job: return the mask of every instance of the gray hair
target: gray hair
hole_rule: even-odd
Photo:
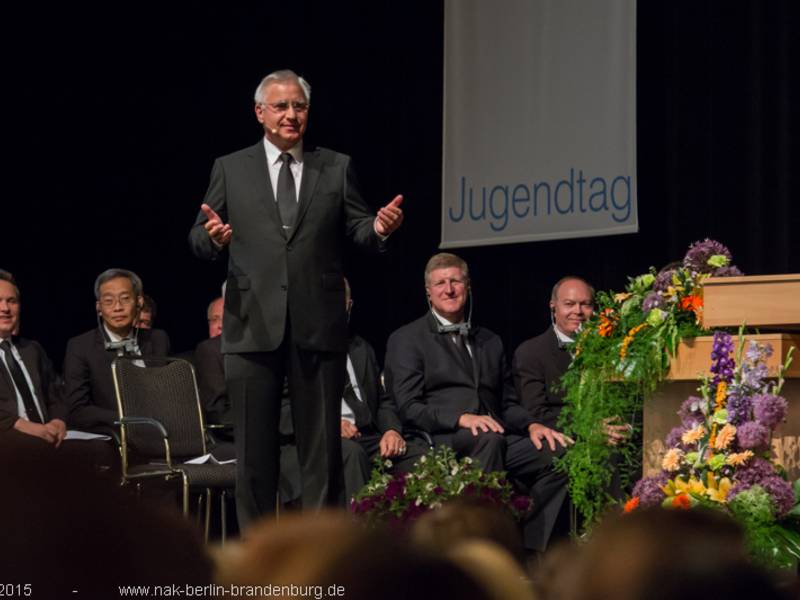
[[[295,82],[300,86],[304,93],[306,100],[310,104],[311,86],[303,77],[299,76],[291,70],[285,69],[272,72],[263,78],[256,89],[254,96],[255,103],[259,104],[264,102],[264,93],[267,87],[272,83]]]
[[[116,268],[112,268],[106,270],[99,275],[95,281],[94,288],[94,293],[97,300],[100,300],[100,287],[105,283],[116,278],[128,278],[131,282],[135,296],[138,297],[143,294],[143,286],[141,278],[130,270]]]
[[[430,258],[426,265],[424,275],[425,285],[428,286],[430,273],[435,270],[447,268],[459,268],[462,272],[463,276],[468,283],[469,281],[469,272],[467,263],[460,257],[451,253],[438,253]]]

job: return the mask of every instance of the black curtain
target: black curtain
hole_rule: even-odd
[[[442,1],[262,3],[252,6],[179,4],[94,8],[16,8],[7,13],[2,44],[8,67],[3,103],[7,131],[0,267],[15,272],[23,292],[23,335],[41,340],[54,360],[60,363],[67,338],[95,326],[93,278],[112,265],[137,270],[160,307],[156,325],[169,331],[176,351],[188,349],[205,336],[205,306],[219,292],[225,265],[200,262],[188,252],[186,237],[204,193],[213,158],[256,142],[261,134],[252,113],[252,93],[262,75],[287,66],[306,76],[314,87],[308,141],[353,155],[368,201],[377,208],[398,193],[406,194],[406,221],[388,257],[378,258],[351,253],[348,270],[355,295],[354,326],[382,352],[388,333],[426,310],[422,281],[424,263],[437,249],[440,227],[443,22]],[[728,244],[745,273],[800,272],[800,216],[792,193],[797,182],[797,8],[793,1],[706,1],[638,4],[637,93],[639,234],[465,249],[459,252],[470,264],[474,285],[474,320],[499,332],[509,349],[547,326],[549,287],[563,274],[581,274],[600,288],[622,289],[628,276],[681,257],[690,242],[710,235]],[[501,101],[485,110],[503,110]]]

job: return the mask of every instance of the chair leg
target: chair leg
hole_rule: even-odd
[[[183,493],[182,502],[182,506],[183,514],[184,518],[187,518],[189,513],[189,487],[187,475],[183,474],[182,477],[182,489]]]
[[[200,528],[203,516],[203,492],[199,492],[197,499],[197,508],[195,517],[196,521],[196,527]]]
[[[221,546],[224,548],[226,542],[227,532],[227,525],[226,502],[227,495],[226,490],[222,489],[220,496],[220,511],[221,533]]]
[[[206,488],[205,495],[205,502],[204,537],[205,542],[207,545],[209,541],[210,529],[210,523],[211,505],[212,493],[210,488]]]

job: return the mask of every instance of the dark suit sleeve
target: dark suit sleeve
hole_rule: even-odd
[[[402,419],[404,423],[428,432],[452,431],[458,428],[458,421],[462,413],[457,407],[441,406],[431,406],[426,399],[424,354],[414,339],[414,329],[405,329],[394,333],[388,340],[385,372],[388,391],[395,401]]]
[[[368,207],[361,194],[356,174],[350,157],[346,157],[345,175],[343,192],[344,196],[345,224],[347,235],[358,245],[372,250],[385,251],[386,243],[380,239],[374,229],[375,215]]]
[[[519,396],[521,404],[530,414],[535,422],[543,423],[547,421],[547,390],[545,372],[545,368],[542,362],[540,353],[536,352],[536,347],[530,343],[523,343],[514,353],[513,368],[515,387]]]
[[[170,341],[168,335],[164,330],[157,329],[152,331],[152,355],[155,356],[164,357],[169,356],[170,350]]]
[[[208,342],[201,342],[197,347],[195,354],[197,365],[197,374],[200,399],[207,414],[209,422],[219,424],[224,423],[228,410],[228,398],[224,375],[224,368],[221,360],[221,353],[215,350],[214,346]]]
[[[219,216],[223,223],[228,223],[225,188],[225,173],[222,161],[218,158],[213,165],[208,189],[203,202],[211,207]],[[189,242],[192,252],[199,258],[210,260],[216,260],[223,250],[216,246],[212,241],[204,227],[208,219],[201,209],[189,234]]]
[[[506,425],[524,434],[527,433],[527,426],[534,422],[532,416],[521,405],[515,389],[511,370],[509,367],[504,352],[501,359],[501,365],[503,392],[503,410],[502,419]]]
[[[376,421],[378,430],[382,433],[390,430],[394,430],[402,434],[402,426],[397,412],[397,408],[393,399],[386,391],[380,380],[380,372],[373,348],[368,343],[364,342],[367,364],[367,375],[375,380],[369,383],[376,389],[377,397],[377,408]]]
[[[64,400],[64,395],[65,387],[64,380],[56,372],[51,361],[39,343],[34,341],[33,343],[37,350],[39,357],[39,363],[43,400],[46,406],[49,419],[58,419],[66,421],[67,414],[67,410]]]
[[[68,342],[64,362],[64,377],[66,385],[66,402],[68,413],[68,427],[76,429],[88,429],[101,425],[109,425],[118,419],[118,412],[92,404],[91,370],[88,355],[81,346],[80,339],[73,338]]]

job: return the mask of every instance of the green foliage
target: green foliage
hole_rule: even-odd
[[[628,424],[642,410],[643,402],[664,378],[681,338],[695,336],[703,332],[698,324],[701,303],[698,294],[703,277],[679,267],[672,276],[672,284],[664,291],[654,291],[655,271],[631,279],[624,293],[599,292],[596,299],[597,311],[581,332],[572,348],[574,359],[561,381],[565,394],[565,404],[558,426],[576,442],[558,463],[558,467],[568,474],[570,497],[587,524],[594,522],[614,501],[607,494],[613,468],[619,469],[624,486],[636,477],[635,460],[638,450],[637,432],[633,432],[627,443],[609,446],[602,424],[611,418]],[[658,307],[647,306],[646,300],[656,297]],[[621,456],[614,467],[611,461],[612,452]]]

